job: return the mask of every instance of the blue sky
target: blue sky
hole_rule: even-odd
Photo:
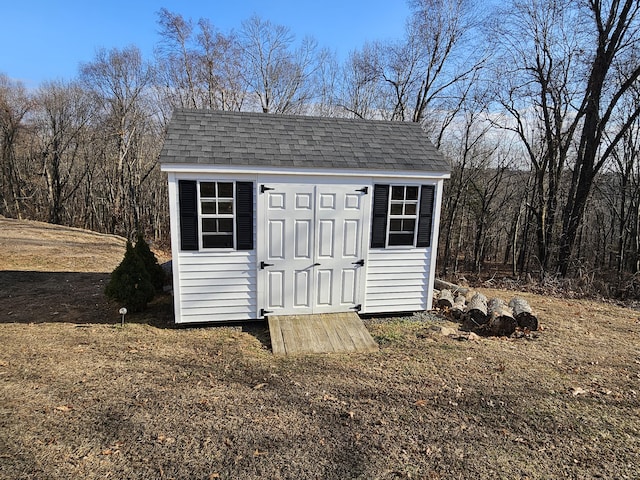
[[[163,7],[194,20],[205,17],[222,32],[240,28],[241,22],[255,13],[264,19],[289,27],[299,39],[306,35],[314,36],[320,45],[335,50],[342,59],[350,51],[363,45],[366,41],[399,38],[402,34],[409,9],[405,0],[229,0],[189,1],[167,0],[163,1],[143,0],[19,0],[5,3],[2,8],[2,27],[0,31],[0,43],[3,47],[0,56],[0,72],[23,82],[29,87],[37,87],[42,81],[75,78],[80,62],[92,61],[97,49],[137,45],[148,59],[152,58],[154,45],[158,42],[157,12]]]

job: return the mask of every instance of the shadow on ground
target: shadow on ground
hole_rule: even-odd
[[[61,322],[80,324],[115,324],[121,321],[118,311],[121,306],[107,298],[103,293],[110,276],[106,273],[13,271],[0,271],[0,322],[30,323]],[[164,294],[156,297],[150,304],[147,310],[140,314],[127,315],[126,321],[132,323],[146,323],[162,328],[170,327],[173,323],[172,296]]]
[[[121,306],[105,296],[104,290],[111,274],[103,273],[15,271],[0,271],[0,323],[32,323],[61,322],[77,324],[118,324],[122,321],[118,312]],[[173,305],[173,297],[168,294],[158,294],[144,312],[126,315],[125,323],[147,324],[159,328],[198,328],[220,326],[236,326],[244,332],[255,337],[267,348],[271,346],[268,327],[265,321],[195,324],[178,326],[174,324]]]

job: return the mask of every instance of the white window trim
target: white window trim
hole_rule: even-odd
[[[236,222],[236,181],[224,179],[225,180],[213,179],[205,179],[201,180],[197,180],[197,202],[198,220],[199,232],[198,239],[200,251],[211,252],[222,252],[235,251],[237,243],[236,238],[237,233]],[[216,183],[216,195],[217,193],[217,183],[231,183],[233,188],[233,197],[231,198],[232,206],[232,214],[202,214],[202,207],[201,184],[203,183]],[[205,218],[232,218],[232,243],[233,243],[232,247],[204,247],[203,242],[204,235],[211,234],[203,231],[202,224],[202,220]],[[217,202],[220,197],[215,197]],[[211,197],[203,197],[206,199]]]
[[[416,248],[418,231],[418,225],[420,218],[420,207],[421,203],[422,189],[420,184],[397,183],[395,184],[389,184],[388,202],[387,209],[387,219],[385,245],[384,249],[412,249]],[[416,213],[414,216],[400,215],[391,215],[392,195],[393,186],[398,187],[404,187],[406,196],[406,187],[416,187],[418,192],[418,197],[416,203]],[[391,219],[412,219],[415,221],[414,225],[412,245],[389,245],[389,236],[391,232]],[[403,199],[403,204],[407,201]]]

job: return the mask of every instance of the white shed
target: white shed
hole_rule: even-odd
[[[182,109],[174,112],[160,158],[162,171],[168,173],[175,315],[175,323],[185,323],[259,319],[271,314],[285,315],[355,311],[366,313],[422,311],[431,307],[443,180],[449,177],[449,164],[427,138],[419,124],[411,123]]]

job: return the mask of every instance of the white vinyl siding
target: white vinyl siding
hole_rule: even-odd
[[[363,307],[362,313],[373,313],[415,311],[426,310],[428,298],[427,289],[430,270],[431,248],[412,249],[370,249],[368,252],[365,301]]]
[[[180,304],[180,323],[244,320],[256,317],[257,300],[256,289],[256,251],[228,251],[181,253],[179,257],[179,272],[178,276],[180,288],[179,300]]]
[[[435,255],[435,248],[405,246],[370,249],[373,188],[374,183],[389,183],[393,181],[403,185],[423,185],[418,178],[377,178],[362,176],[337,176],[305,175],[299,172],[295,177],[262,173],[258,176],[213,174],[195,169],[188,172],[170,172],[169,183],[173,260],[175,319],[178,324],[251,320],[259,317],[261,308],[267,309],[265,270],[259,270],[260,261],[266,261],[267,238],[265,215],[266,194],[260,194],[260,186],[280,183],[324,185],[350,185],[356,190],[368,186],[368,194],[362,196],[364,212],[361,231],[364,263],[355,302],[362,305],[361,313],[386,313],[420,311],[431,308]],[[178,181],[183,179],[202,181],[255,182],[253,228],[254,250],[208,249],[201,251],[180,251]],[[442,187],[442,179],[435,183],[434,219],[431,246],[437,245],[437,237]]]
[[[180,251],[179,246],[179,237],[177,181],[181,178],[169,175],[169,184],[173,253],[173,278],[175,319],[175,323],[195,323],[237,321],[258,318],[257,293],[256,250],[206,249],[199,251]],[[255,182],[255,178],[234,178],[201,176],[198,180],[202,182],[225,182],[248,181]],[[256,219],[254,214],[253,242],[255,246],[256,236]],[[254,193],[254,212],[256,207],[256,197]]]

